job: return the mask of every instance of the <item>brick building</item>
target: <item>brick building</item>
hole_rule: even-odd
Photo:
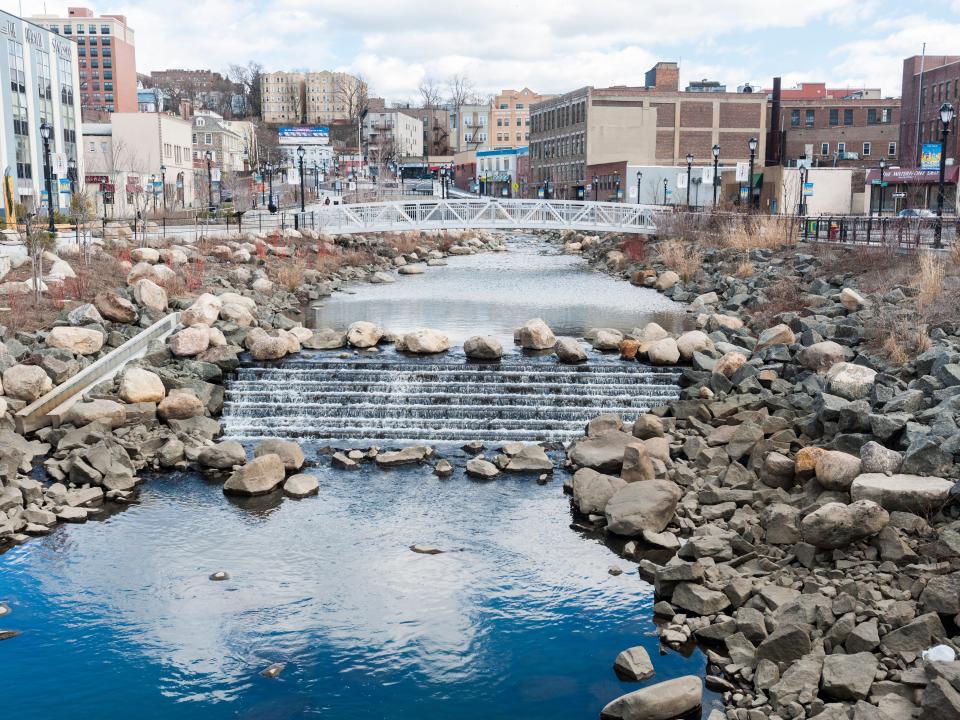
[[[537,94],[525,86],[522,90],[503,90],[493,99],[490,115],[490,130],[487,148],[514,148],[527,146],[530,138],[530,109],[532,105],[551,98],[552,96]]]
[[[417,107],[406,105],[393,108],[398,112],[420,121],[422,125],[422,152],[428,156],[446,155],[450,154],[452,149],[451,132],[453,127],[451,111],[445,108],[433,108]]]
[[[644,87],[582,88],[537,104],[531,109],[531,183],[551,183],[554,197],[577,198],[591,178],[587,166],[624,162],[634,165],[685,165],[686,153],[692,153],[696,165],[710,165],[713,161],[711,149],[715,143],[721,146],[721,164],[728,165],[749,159],[748,139],[758,138],[757,163],[764,157],[766,118],[766,97],[759,92],[684,92],[679,90],[679,68],[677,64],[660,62],[646,74]]]
[[[920,166],[920,150],[923,143],[941,143],[941,129],[939,115],[940,106],[945,102],[951,103],[955,109],[960,109],[960,56],[913,56],[904,60],[902,82],[902,102],[903,114],[900,127],[901,166],[915,168]],[[956,119],[947,140],[946,157],[956,164],[960,164],[960,144],[958,140]]]
[[[136,63],[134,34],[123,15],[96,15],[92,10],[82,7],[68,7],[67,17],[52,15],[35,16],[26,19],[74,41],[77,45],[81,105],[83,116],[104,119],[106,113],[121,112],[136,112],[138,108]]]

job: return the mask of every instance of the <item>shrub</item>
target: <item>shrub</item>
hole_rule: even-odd
[[[676,240],[659,243],[658,250],[661,258],[666,268],[676,271],[685,282],[697,274],[702,266],[703,256],[701,251],[694,244]]]
[[[918,309],[922,312],[927,308],[933,306],[939,299],[943,291],[943,284],[945,269],[943,260],[932,253],[923,253],[919,259],[915,284],[918,289],[917,302]]]

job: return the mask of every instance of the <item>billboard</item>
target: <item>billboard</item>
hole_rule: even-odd
[[[921,160],[921,170],[939,170],[941,158],[941,143],[925,143],[922,145]]]
[[[278,131],[278,135],[281,142],[285,140],[290,141],[294,140],[299,141],[305,140],[324,144],[329,142],[329,129],[325,126],[296,126],[292,127],[281,127]]]

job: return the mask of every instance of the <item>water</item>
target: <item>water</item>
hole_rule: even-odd
[[[652,589],[632,573],[613,578],[606,570],[617,558],[601,543],[569,528],[571,512],[557,477],[544,487],[525,476],[478,484],[459,475],[440,481],[426,467],[387,471],[334,472],[325,466],[311,470],[321,476],[320,496],[301,501],[261,499],[238,503],[225,499],[219,487],[193,476],[171,475],[146,482],[139,503],[103,521],[61,527],[53,534],[0,555],[0,597],[14,610],[0,625],[23,633],[0,644],[0,692],[5,716],[29,718],[324,718],[465,719],[524,717],[556,720],[594,718],[607,700],[644,684],[618,682],[611,667],[617,652],[638,643],[647,647],[658,673],[650,682],[704,670],[705,657],[697,650],[688,658],[673,652],[660,657],[651,617]],[[273,662],[287,663],[279,679],[265,680],[258,672]],[[417,542],[448,550],[437,556],[418,555],[407,548]],[[207,575],[221,569],[232,574],[228,582],[210,582]]]
[[[312,320],[315,327],[345,328],[357,320],[368,320],[397,333],[430,326],[447,334],[452,344],[459,344],[472,335],[495,335],[507,350],[513,346],[513,330],[535,316],[544,319],[557,335],[581,337],[591,328],[615,328],[626,332],[652,321],[671,331],[680,331],[683,318],[683,308],[653,290],[633,286],[621,280],[590,270],[582,257],[562,253],[560,249],[525,235],[508,240],[509,252],[447,258],[448,266],[428,267],[423,275],[400,276],[394,284],[363,285],[356,295],[340,292],[315,309]]]

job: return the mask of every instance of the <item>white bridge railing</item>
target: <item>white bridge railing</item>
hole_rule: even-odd
[[[430,199],[421,200],[399,200],[386,202],[330,206],[298,215],[299,226],[331,234],[454,229],[568,229],[581,231],[651,233],[655,231],[654,214],[663,209],[656,206],[580,201],[497,199],[488,198],[466,199]]]

